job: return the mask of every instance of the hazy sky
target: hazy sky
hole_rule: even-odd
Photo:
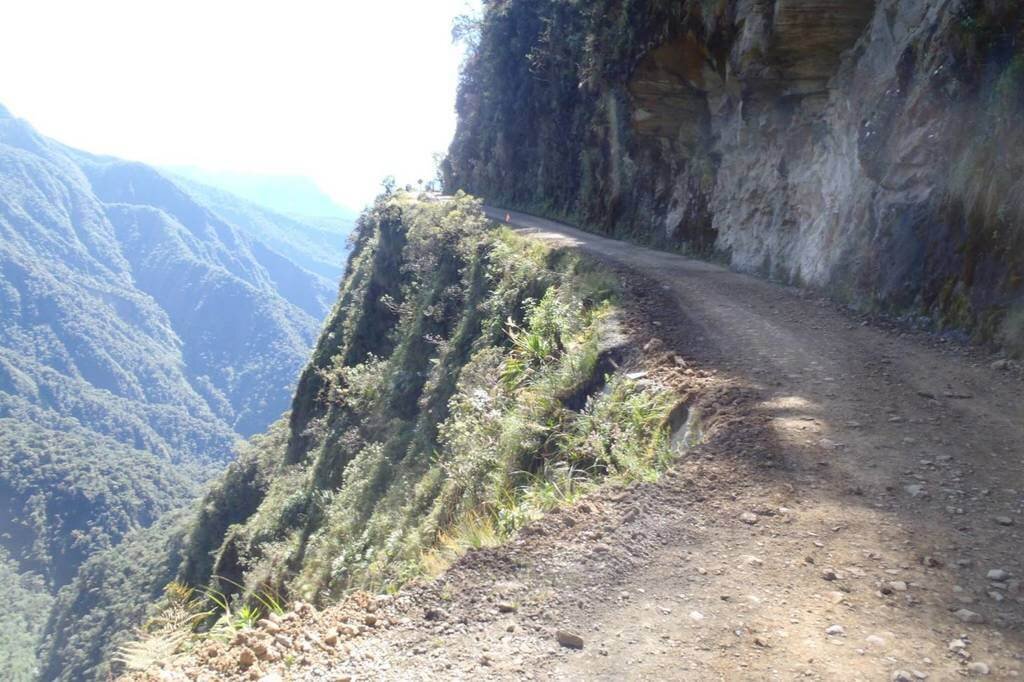
[[[0,7],[0,102],[44,134],[82,149],[157,164],[194,165],[212,170],[307,175],[337,200],[356,209],[375,195],[381,178],[392,173],[401,183],[430,178],[432,153],[446,149],[454,129],[454,98],[461,52],[450,40],[451,18],[474,6],[465,0],[2,0]]]

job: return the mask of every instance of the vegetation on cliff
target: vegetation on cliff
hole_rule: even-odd
[[[650,477],[670,456],[668,415],[677,400],[672,392],[614,373],[628,345],[617,311],[617,276],[579,256],[490,226],[477,201],[462,193],[450,201],[424,201],[386,192],[359,220],[350,266],[339,299],[300,383],[290,418],[251,442],[204,499],[189,534],[178,579],[189,586],[209,586],[265,613],[263,594],[318,601],[335,599],[354,588],[388,591],[415,577],[438,573],[469,549],[497,544],[547,510],[575,498],[610,475],[629,480]],[[147,660],[146,647],[166,647],[168,632],[159,628],[144,641],[128,649],[131,661]],[[166,599],[160,608],[177,608]]]
[[[291,595],[313,600],[357,586],[384,587],[418,575],[435,557],[437,540],[471,524],[477,537],[506,536],[545,507],[545,496],[574,495],[591,476],[644,470],[664,458],[668,444],[659,421],[666,405],[623,380],[615,382],[590,403],[580,391],[592,387],[601,349],[614,325],[615,278],[590,263],[502,231],[491,231],[476,201],[461,195],[451,202],[416,202],[407,195],[383,195],[359,222],[355,247],[339,302],[300,382],[288,429],[276,429],[253,445],[207,497],[192,535],[181,577],[190,584],[205,584],[213,574],[255,587],[266,584]]]

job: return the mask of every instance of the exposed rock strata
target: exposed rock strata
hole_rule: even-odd
[[[981,340],[1017,345],[1024,336],[1024,182],[1024,159],[1010,151],[1021,148],[1024,105],[1024,14],[1016,3],[975,0],[755,0],[619,3],[603,0],[578,9],[554,2],[516,0],[488,5],[478,48],[467,63],[459,102],[460,124],[446,167],[449,184],[521,208],[564,218],[667,248],[717,252],[738,269],[825,289],[860,305],[928,316],[935,326],[973,330]]]

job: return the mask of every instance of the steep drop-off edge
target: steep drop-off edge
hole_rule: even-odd
[[[273,610],[271,603],[301,600],[330,604],[356,589],[384,592],[440,573],[471,549],[503,543],[532,521],[608,481],[649,480],[670,460],[683,409],[670,377],[685,370],[669,358],[670,372],[650,375],[640,362],[645,353],[630,339],[630,322],[619,306],[621,287],[616,273],[594,261],[491,226],[477,201],[461,195],[450,201],[425,201],[401,194],[382,196],[360,219],[356,243],[340,297],[300,384],[288,424],[281,423],[250,446],[202,502],[186,542],[178,580],[157,607],[140,642],[120,649],[122,664],[145,669],[168,647],[183,651],[246,627]],[[204,621],[207,634],[190,633],[179,643],[160,614],[210,605],[200,596],[207,585],[230,597],[231,609]]]

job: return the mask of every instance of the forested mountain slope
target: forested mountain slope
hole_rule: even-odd
[[[459,124],[446,165],[448,189],[465,189],[494,203],[572,222],[667,249],[715,255],[737,269],[824,290],[862,309],[906,314],[930,328],[962,330],[1024,353],[1024,168],[1018,151],[1024,142],[1024,15],[1020,3],[1001,0],[826,0],[819,2],[711,0],[570,3],[557,0],[486,1],[479,34],[469,33],[471,46],[458,98]]]
[[[337,272],[313,273],[263,241],[253,224],[280,221],[281,232],[319,231],[235,200],[240,220],[205,204],[151,167],[76,151],[46,138],[0,108],[0,511],[0,561],[5,574],[18,575],[12,612],[31,601],[33,609],[73,578],[82,561],[193,498],[197,484],[227,463],[239,438],[262,431],[287,408],[292,389],[336,290]],[[11,669],[27,669],[24,645],[0,646],[0,663]]]

